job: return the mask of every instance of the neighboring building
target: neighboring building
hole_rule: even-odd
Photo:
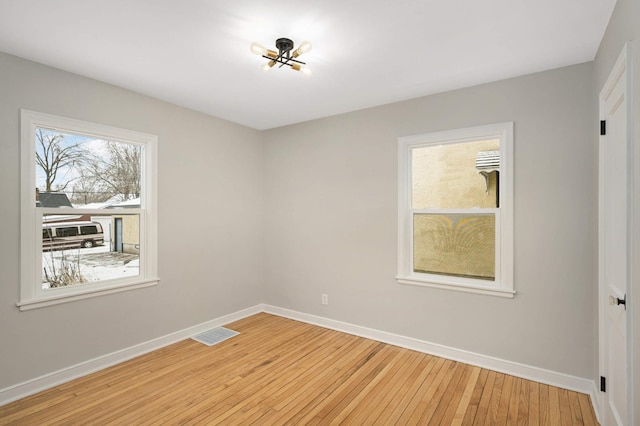
[[[72,204],[65,193],[51,192],[41,192],[36,188],[36,207],[55,208],[73,208]],[[43,216],[43,223],[74,222],[90,221],[91,219],[89,215],[65,215],[52,214]]]
[[[63,207],[73,208],[72,204],[65,193],[55,192],[41,192],[36,188],[36,207],[54,208],[58,208]]]
[[[111,251],[118,252],[140,255],[140,223],[138,214],[124,215],[115,215],[111,216]],[[138,198],[107,206],[106,209],[117,207],[122,208],[140,208],[140,199]]]

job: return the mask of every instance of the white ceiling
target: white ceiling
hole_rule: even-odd
[[[520,75],[593,60],[616,0],[296,0],[0,0],[0,51],[113,84],[257,129],[266,129]],[[309,77],[285,68],[263,73],[259,68],[265,60],[248,51],[253,40],[275,50],[275,38],[291,37],[298,44],[309,39],[314,49],[302,57],[314,73]]]

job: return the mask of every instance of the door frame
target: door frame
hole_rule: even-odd
[[[634,168],[633,143],[634,127],[633,104],[633,93],[632,46],[631,42],[626,42],[620,54],[599,94],[599,118],[604,121],[604,94],[612,90],[618,80],[626,72],[627,128],[626,146],[627,162],[627,215],[626,232],[629,237],[626,242],[627,273],[626,286],[626,312],[627,340],[626,345],[627,375],[628,379],[626,392],[627,396],[627,419],[632,423],[634,418],[633,401],[634,388],[633,353],[633,338],[634,334],[633,323],[634,314],[633,297],[633,225],[633,178]],[[606,377],[607,373],[604,338],[606,311],[609,296],[606,287],[603,264],[604,254],[603,236],[604,228],[604,210],[605,206],[603,201],[604,185],[602,179],[602,173],[604,165],[603,154],[603,144],[607,143],[605,137],[600,136],[598,142],[599,159],[598,166],[598,187],[599,191],[598,202],[598,234],[599,238],[598,257],[598,322],[599,338],[598,351],[600,375]],[[604,421],[605,393],[599,391],[598,405],[600,409],[600,422]]]

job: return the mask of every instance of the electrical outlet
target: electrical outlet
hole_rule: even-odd
[[[328,305],[328,295],[326,294],[322,294],[322,304],[324,305]]]

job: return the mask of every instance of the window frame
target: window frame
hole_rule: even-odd
[[[157,274],[157,136],[140,132],[22,109],[20,113],[21,173],[21,201],[20,248],[21,260],[19,300],[16,305],[22,311],[119,292],[157,285],[159,281]],[[38,127],[67,133],[83,135],[135,145],[142,147],[140,208],[85,209],[36,207],[35,202],[36,174],[35,153],[35,132]],[[42,290],[42,216],[48,214],[65,214],[114,215],[120,213],[139,214],[140,222],[140,245],[145,249],[140,252],[140,268],[139,275],[135,277],[127,277],[47,290]]]
[[[515,296],[513,271],[513,121],[417,135],[398,138],[398,272],[396,279],[398,283],[445,289],[510,298]],[[500,206],[496,208],[458,209],[412,209],[412,149],[437,145],[463,143],[487,139],[500,139],[500,155],[499,192]],[[413,215],[421,213],[486,213],[495,214],[496,233],[495,246],[495,281],[488,280],[415,272],[413,266]]]

